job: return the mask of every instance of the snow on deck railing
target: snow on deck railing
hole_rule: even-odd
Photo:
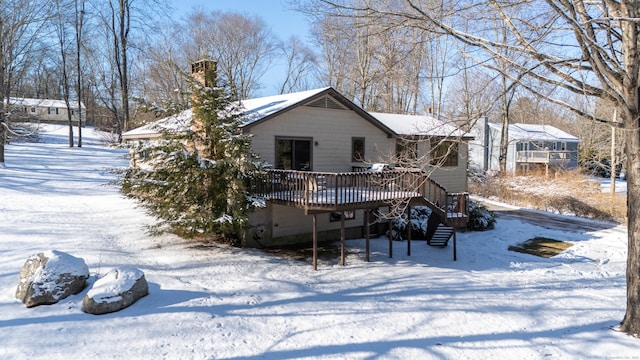
[[[262,177],[254,179],[252,190],[255,195],[261,196],[277,202],[290,203],[298,206],[319,208],[346,207],[350,205],[379,202],[396,199],[419,197],[425,196],[421,186],[421,174],[406,172],[360,172],[356,173],[350,172],[341,173],[296,171],[290,170],[267,170]]]
[[[448,194],[445,188],[420,171],[405,171],[401,170],[374,172],[345,172],[341,173],[296,171],[292,170],[273,170],[267,170],[260,176],[253,179],[250,188],[252,195],[265,198],[276,203],[300,207],[310,210],[332,210],[349,209],[372,206],[381,206],[385,203],[400,200],[408,200],[417,198],[426,200],[432,209],[438,212],[442,218],[457,217],[466,217],[467,213],[468,193]],[[460,209],[453,211],[452,208],[456,206]]]

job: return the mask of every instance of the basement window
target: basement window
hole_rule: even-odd
[[[340,212],[331,212],[330,215],[330,222],[334,222],[341,221],[342,213]],[[355,219],[355,211],[351,210],[349,211],[344,211],[344,220],[350,220]]]

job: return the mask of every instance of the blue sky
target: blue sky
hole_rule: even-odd
[[[254,16],[259,16],[271,29],[276,36],[282,40],[287,40],[290,36],[295,35],[304,41],[308,40],[308,32],[309,26],[306,19],[303,14],[291,10],[286,0],[170,0],[171,5],[176,9],[176,16],[179,18],[189,13],[195,8],[210,10],[231,11]],[[284,75],[279,73],[277,63],[270,72],[273,76],[266,75],[263,79],[263,88],[259,91],[259,95],[271,95],[275,93],[276,84]]]
[[[206,10],[211,10],[232,11],[261,17],[278,37],[285,39],[294,34],[304,38],[307,36],[308,25],[303,15],[290,9],[286,0],[170,0],[172,4],[180,15],[190,12],[194,7]]]

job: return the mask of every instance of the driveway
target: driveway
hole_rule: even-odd
[[[619,224],[557,214],[542,211],[502,206],[493,202],[473,199],[484,206],[495,214],[498,219],[505,219],[516,220],[553,230],[586,232],[597,231],[608,229],[618,226]]]

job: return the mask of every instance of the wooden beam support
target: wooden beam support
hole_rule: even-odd
[[[313,235],[313,269],[317,271],[317,216],[316,214],[312,214],[313,222],[312,221]]]
[[[393,256],[393,244],[392,225],[392,220],[389,220],[388,225],[388,231],[389,249],[389,258],[392,258]],[[389,208],[390,213],[391,212],[391,208]]]
[[[345,266],[345,213],[343,210],[341,213],[341,264],[343,266]]]
[[[408,213],[407,217],[408,221],[407,228],[407,256],[410,256],[411,254],[411,206],[408,206],[408,210],[407,208]]]
[[[457,259],[457,244],[456,233],[456,229],[454,226],[453,231],[453,261],[456,261]]]
[[[369,209],[365,209],[365,243],[366,253],[365,258],[366,262],[370,262],[370,234],[369,213]]]

